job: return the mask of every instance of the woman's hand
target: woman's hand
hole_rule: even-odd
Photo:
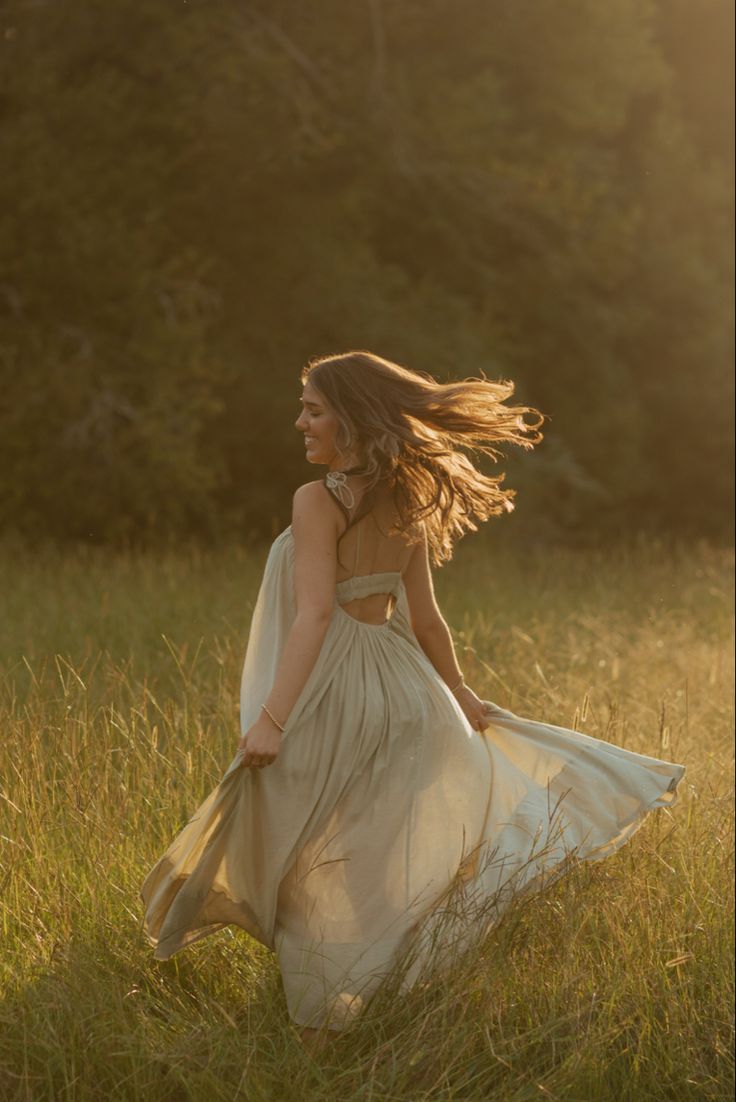
[[[240,739],[238,745],[238,751],[243,751],[242,766],[260,768],[271,764],[276,758],[279,752],[281,740],[281,732],[268,716],[264,712]]]
[[[490,702],[481,700],[468,686],[463,685],[453,694],[473,729],[482,733],[490,725],[492,710]]]

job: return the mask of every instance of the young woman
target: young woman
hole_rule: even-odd
[[[315,359],[302,370],[301,410],[294,426],[303,434],[307,461],[327,468],[324,478],[299,487],[293,497],[292,523],[272,543],[251,623],[241,686],[241,738],[235,758],[220,782],[147,876],[142,886],[146,932],[159,960],[229,924],[239,925],[277,954],[290,1016],[307,1040],[320,1027],[340,1031],[360,1012],[395,965],[413,955],[400,989],[413,984],[429,954],[462,947],[493,924],[513,896],[550,882],[575,860],[604,858],[630,838],[650,810],[673,804],[685,767],[635,753],[571,730],[525,719],[480,698],[464,681],[448,628],[433,594],[431,567],[451,559],[454,541],[489,517],[511,508],[511,492],[475,467],[460,447],[498,458],[500,444],[534,446],[542,418],[533,409],[506,406],[514,386],[478,378],[443,384],[364,351]]]

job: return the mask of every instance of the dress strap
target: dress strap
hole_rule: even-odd
[[[347,484],[346,475],[344,471],[328,471],[325,476],[325,482],[327,486],[335,495],[346,510],[352,509],[355,504],[355,498],[353,492]],[[357,527],[356,548],[353,570],[354,577],[357,573],[360,550],[360,526]]]
[[[346,476],[344,472],[340,471],[328,471],[325,477],[325,482],[328,487],[347,509],[352,509],[355,504],[355,499],[352,491],[347,484]]]
[[[353,576],[357,576],[357,571],[360,547],[360,535],[361,529],[359,521],[357,525],[356,546],[356,551],[354,559]]]

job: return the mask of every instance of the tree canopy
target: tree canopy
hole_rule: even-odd
[[[294,487],[314,476],[297,433],[300,365],[314,355],[363,347],[442,379],[477,374],[516,380],[516,398],[549,414],[544,442],[533,455],[509,458],[507,482],[518,488],[519,519],[552,531],[610,533],[646,526],[719,537],[729,532],[732,495],[732,4],[719,0],[400,0],[396,2],[179,0],[11,0],[1,8],[0,160],[0,516],[5,530],[112,542],[174,534],[271,534],[286,522]]]

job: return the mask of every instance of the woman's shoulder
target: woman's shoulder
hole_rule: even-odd
[[[330,501],[332,496],[327,487],[324,479],[317,479],[301,485],[294,492],[292,500],[293,506],[299,506],[306,507],[313,506],[319,508],[322,504]]]
[[[334,523],[337,517],[339,530],[344,531],[347,520],[355,511],[356,504],[359,500],[359,490],[356,484],[354,493],[349,487],[349,482],[337,481],[332,488],[328,486],[328,478],[326,477],[303,484],[296,489],[293,495],[292,510],[292,520],[305,513],[322,516],[326,524]],[[400,528],[395,527],[398,517],[392,495],[384,493],[372,512],[379,514],[383,527],[393,528],[393,534],[402,536],[411,546],[426,540],[426,524],[422,521],[414,522]]]
[[[307,515],[315,519],[322,519],[324,523],[333,526],[340,515],[339,507],[332,493],[328,488],[324,480],[314,480],[298,487],[294,492],[292,502],[292,523]]]

